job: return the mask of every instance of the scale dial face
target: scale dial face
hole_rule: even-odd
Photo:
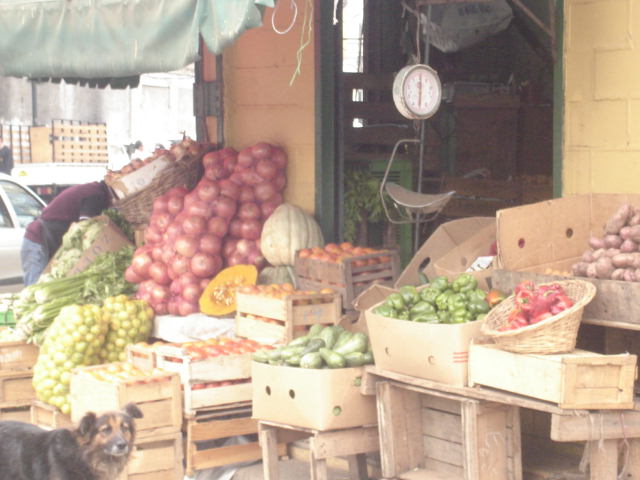
[[[442,98],[441,84],[437,72],[427,65],[419,64],[405,67],[395,76],[393,87],[393,97],[396,107],[403,116],[410,119],[426,119],[434,115],[438,109]]]

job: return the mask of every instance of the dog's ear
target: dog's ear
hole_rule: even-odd
[[[126,404],[123,410],[126,413],[131,417],[134,418],[142,418],[143,414],[136,404],[132,402]]]
[[[94,428],[96,424],[96,420],[97,418],[95,412],[88,412],[81,419],[78,427],[78,431],[80,435],[84,437],[88,435]]]

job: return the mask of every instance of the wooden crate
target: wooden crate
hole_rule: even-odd
[[[261,450],[256,436],[258,432],[258,420],[251,418],[251,405],[248,401],[230,406],[198,410],[192,414],[185,417],[184,427],[186,472],[188,476],[193,477],[195,471],[241,462],[257,460],[261,459]],[[245,443],[233,443],[229,440],[239,436],[248,436]],[[279,455],[286,455],[286,443],[278,444]]]
[[[131,344],[126,347],[127,357],[127,361],[135,366],[135,367],[145,371],[152,370],[157,367],[156,347],[150,345],[146,346],[138,344]]]
[[[420,388],[397,382],[380,381],[376,384],[378,408],[380,443],[386,448],[381,449],[382,477],[389,478],[459,480],[522,480],[520,448],[520,427],[517,407],[467,398]]]
[[[10,342],[0,342],[0,370],[31,369],[35,364],[38,356],[39,350],[38,346],[24,342],[16,341]]]
[[[281,298],[275,298],[264,295],[259,295],[238,293],[236,297],[237,304],[236,315],[236,336],[275,342],[287,343],[297,336],[303,335],[309,326],[316,324],[336,325],[341,321],[341,295],[337,293],[317,294],[294,294]],[[268,323],[253,316],[266,318],[275,323]]]
[[[252,397],[252,384],[249,378],[241,383],[229,384],[225,382],[221,385],[213,385],[205,383],[190,383],[183,385],[184,395],[184,411],[186,415],[193,415],[198,410],[222,405],[226,405],[241,402],[250,401]]]
[[[12,407],[0,408],[0,421],[18,421],[28,423],[31,421],[30,412],[30,406],[20,406],[18,407]]]
[[[113,382],[98,379],[91,375],[91,370],[104,369],[103,365],[80,368],[72,374],[70,386],[71,406],[71,418],[75,423],[88,411],[99,412],[119,410],[130,402],[134,402],[139,407],[144,417],[136,420],[137,431],[140,437],[144,436],[176,431],[181,428],[182,420],[182,396],[179,375],[169,372],[142,378],[136,383]]]
[[[69,428],[73,428],[74,424],[71,420],[70,415],[65,415],[57,408],[53,406],[37,400],[34,400],[30,406],[30,423],[34,424],[42,428],[48,429]]]
[[[183,437],[181,431],[166,434],[136,439],[135,447],[125,468],[117,480],[184,480],[183,453]]]
[[[32,384],[33,372],[30,370],[0,370],[0,408],[24,406],[29,405],[35,398],[35,391]]]
[[[400,273],[400,261],[398,252],[389,250],[376,253],[346,258],[341,263],[326,262],[308,258],[301,258],[296,254],[294,266],[297,287],[304,290],[320,290],[324,288],[331,288],[339,292],[342,296],[342,303],[345,309],[351,309],[352,302],[357,296],[373,284],[379,284],[393,286]],[[371,261],[378,261],[379,263],[367,264]]]
[[[245,379],[251,377],[251,354],[223,355],[194,360],[186,349],[173,345],[158,346],[155,350],[157,367],[163,370],[178,373],[183,385],[192,384],[198,382],[213,382],[229,380]]]
[[[634,385],[637,357],[629,354],[613,355],[606,355],[580,350],[569,353],[548,355],[518,354],[501,350],[493,345],[472,345],[469,354],[469,383],[487,386],[556,403],[562,408],[573,409],[632,409],[634,405]],[[494,367],[500,365],[499,370]]]

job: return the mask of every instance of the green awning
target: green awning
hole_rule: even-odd
[[[198,60],[199,39],[201,35],[211,53],[218,54],[245,30],[262,25],[262,6],[273,6],[275,0],[0,0],[0,75],[34,78],[56,78],[96,79],[130,77],[145,73],[175,71]]]

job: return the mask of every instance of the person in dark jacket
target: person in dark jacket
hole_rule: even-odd
[[[61,244],[63,236],[73,222],[99,215],[112,204],[112,192],[104,181],[77,185],[69,187],[56,196],[44,209],[39,217],[27,226],[21,249],[21,257],[25,286],[36,283],[46,266]]]
[[[3,138],[0,133],[0,172],[10,175],[14,165],[13,160],[12,152],[9,146],[4,144]]]

